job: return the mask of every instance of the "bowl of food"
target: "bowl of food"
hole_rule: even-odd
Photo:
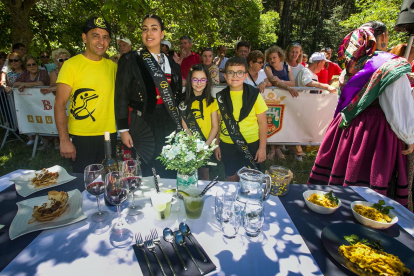
[[[355,201],[351,203],[351,209],[356,220],[362,224],[369,227],[376,229],[386,229],[398,222],[398,217],[389,209],[394,209],[391,207],[385,205],[385,201],[381,200],[377,203],[372,203],[364,201]]]
[[[316,190],[308,190],[303,193],[303,196],[306,204],[311,210],[320,214],[330,214],[336,211],[341,205],[341,201],[337,197],[333,195],[333,191],[327,192]]]

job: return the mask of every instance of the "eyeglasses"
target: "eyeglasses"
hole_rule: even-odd
[[[43,56],[40,56],[40,58],[49,58],[49,56],[47,55]]]
[[[199,78],[193,78],[191,79],[192,83],[196,84],[198,83],[205,84],[207,83],[207,79],[205,78],[197,79]]]
[[[296,46],[301,46],[301,44],[297,42],[293,42],[289,44],[292,45],[296,45],[294,46],[298,45]]]
[[[242,78],[246,73],[247,72],[243,71],[240,70],[236,72],[234,71],[226,71],[226,75],[229,77],[233,77],[236,76],[240,78]]]
[[[31,63],[33,64],[26,64],[26,67],[30,67],[37,66],[37,64],[35,63]]]
[[[60,58],[58,58],[57,61],[61,63],[68,60],[70,58],[64,58],[66,59]]]
[[[18,59],[9,59],[10,64],[12,62],[17,62],[21,60]]]
[[[264,64],[264,61],[259,61],[261,62],[257,61],[254,61],[254,63],[258,63],[262,65]]]

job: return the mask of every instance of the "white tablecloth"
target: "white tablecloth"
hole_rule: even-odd
[[[21,175],[31,172],[33,172],[33,170],[27,170],[19,169],[1,177],[0,180],[0,192],[8,188],[9,186],[15,184],[9,180],[12,179]]]
[[[220,189],[234,188],[233,184],[226,182],[221,182],[210,190],[206,197],[203,212],[201,218],[197,220],[186,219],[184,207],[181,201],[181,208],[166,221],[158,221],[154,219],[154,213],[149,199],[141,198],[135,201],[144,207],[145,218],[141,216],[136,219],[130,216],[125,217],[134,233],[141,232],[144,236],[149,234],[150,229],[155,227],[160,235],[165,226],[177,231],[179,222],[184,221],[190,226],[192,232],[217,267],[210,275],[256,275],[260,276],[269,275],[322,275],[315,261],[279,199],[273,196],[266,200],[265,222],[263,228],[264,238],[262,242],[246,241],[244,247],[234,249],[223,241],[221,232],[217,227],[214,214],[214,195]],[[28,246],[2,271],[1,275],[19,276],[28,275],[71,275],[142,275],[132,247],[118,248],[113,246],[113,241],[110,231],[100,234],[92,234],[95,224],[87,220],[68,226],[44,231]],[[95,197],[90,196],[85,190],[83,195],[83,209],[86,215],[90,216],[97,208]],[[163,179],[165,186],[175,186],[175,180],[169,180]],[[124,211],[130,200],[121,205]],[[102,208],[107,209],[101,195]],[[238,233],[245,233],[242,227]],[[114,214],[115,208],[110,211]]]

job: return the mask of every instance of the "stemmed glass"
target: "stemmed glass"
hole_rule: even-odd
[[[109,216],[109,212],[100,210],[100,203],[99,196],[104,193],[105,189],[105,185],[103,179],[105,171],[103,165],[99,164],[93,164],[86,167],[84,171],[84,181],[86,189],[91,195],[96,196],[97,203],[98,207],[98,211],[91,216],[91,220],[94,222],[102,222],[106,220]]]
[[[117,222],[113,223],[112,232],[119,234],[121,234],[129,229],[125,226],[126,222],[121,219],[120,209],[120,205],[127,199],[129,188],[127,181],[125,181],[124,173],[119,171],[114,171],[108,173],[105,178],[105,196],[109,203],[116,205],[118,217]]]
[[[135,205],[134,197],[134,193],[142,183],[142,173],[139,162],[135,160],[127,160],[122,163],[121,167],[121,171],[124,173],[125,181],[127,181],[129,187],[129,191],[132,195],[132,203],[128,208],[128,215],[135,216],[142,214],[139,210],[143,208],[139,205]]]

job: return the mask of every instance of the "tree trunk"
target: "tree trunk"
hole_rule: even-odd
[[[28,50],[34,36],[31,30],[30,20],[30,16],[31,8],[40,0],[1,0],[8,10],[10,14],[12,22],[11,38],[12,44],[19,43],[23,43]]]
[[[291,19],[292,12],[291,7],[291,0],[285,0],[283,4],[282,15],[279,33],[278,44],[279,45],[284,49],[288,44],[290,39]]]

